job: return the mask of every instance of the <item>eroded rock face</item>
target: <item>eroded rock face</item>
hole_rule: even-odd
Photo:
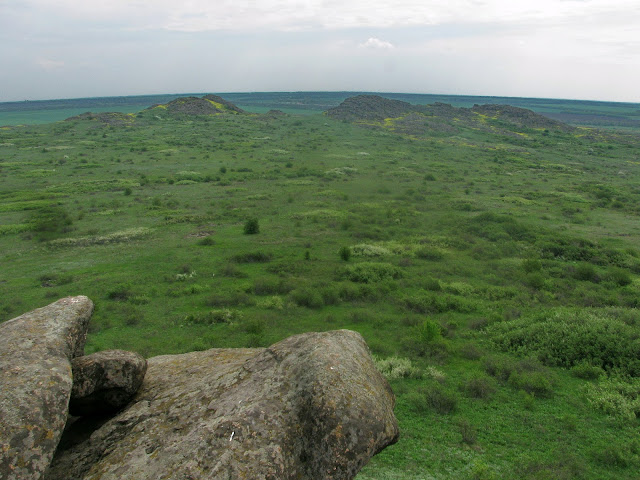
[[[46,479],[137,479],[286,479],[333,480],[352,479],[372,456],[397,439],[398,427],[393,413],[394,397],[387,382],[375,368],[365,343],[360,334],[344,330],[293,336],[266,349],[214,349],[202,352],[151,358],[143,384],[131,405],[90,434],[82,434],[82,420],[75,423],[55,457]]]
[[[89,355],[75,358],[72,362],[73,384],[69,408],[69,413],[76,416],[87,415],[102,415],[116,412],[130,402],[141,385],[147,368],[146,359],[137,353],[120,350],[106,350]]]
[[[49,465],[63,430],[67,416],[69,398],[72,386],[71,358],[83,354],[88,323],[93,310],[93,303],[86,296],[68,297],[0,324],[0,477],[4,480],[21,480],[40,479]]]

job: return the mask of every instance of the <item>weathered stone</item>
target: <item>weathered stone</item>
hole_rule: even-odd
[[[146,359],[137,353],[119,350],[108,350],[76,358],[72,360],[73,384],[69,409],[70,414],[75,416],[88,415],[102,415],[116,412],[130,402],[142,383],[147,368]]]
[[[82,418],[65,435],[47,476],[48,480],[68,479],[135,480],[158,479],[286,479],[333,480],[352,479],[372,456],[397,439],[398,429],[393,413],[394,397],[387,382],[375,368],[364,340],[358,333],[343,330],[293,336],[266,349],[218,349],[149,359],[145,379],[133,402],[90,434]]]
[[[88,323],[93,310],[93,303],[86,296],[68,297],[0,324],[0,477],[4,480],[21,480],[40,479],[49,465],[59,441],[66,421],[70,394],[72,386],[71,359],[83,353]]]

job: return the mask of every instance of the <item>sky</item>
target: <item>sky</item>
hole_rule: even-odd
[[[640,102],[640,0],[129,0],[0,0],[0,101],[6,101],[172,93],[298,91],[362,91],[531,97]]]

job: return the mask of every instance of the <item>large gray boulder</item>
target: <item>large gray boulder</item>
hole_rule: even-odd
[[[393,413],[394,397],[387,382],[375,368],[364,340],[355,332],[343,330],[323,333],[307,333],[288,338],[266,349],[216,349],[200,352],[151,358],[142,386],[131,404],[91,433],[83,419],[73,424],[65,436],[47,476],[48,480],[87,479],[115,480],[284,479],[333,480],[352,479],[373,455],[398,439],[398,427]]]
[[[0,478],[4,480],[29,480],[42,478],[53,457],[67,419],[68,404],[72,387],[71,358],[83,354],[88,323],[93,310],[93,303],[86,296],[68,297],[0,324]]]
[[[139,354],[132,352],[120,350],[106,350],[89,355],[75,358],[72,362],[73,384],[69,408],[69,413],[76,416],[85,415],[103,415],[113,413],[120,409],[129,403],[141,385],[147,368],[146,360]]]

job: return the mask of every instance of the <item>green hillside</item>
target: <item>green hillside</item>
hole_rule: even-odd
[[[68,295],[88,295],[96,304],[86,351],[123,348],[149,356],[221,347],[266,346],[295,333],[346,328],[361,332],[396,393],[401,440],[374,458],[357,479],[634,479],[640,467],[640,315],[640,136],[566,125],[522,108],[500,105],[452,106],[441,102],[420,106],[374,96],[357,96],[322,114],[299,116],[276,112],[250,114],[216,96],[182,98],[134,113],[89,113],[51,124],[0,127],[0,322]]]

